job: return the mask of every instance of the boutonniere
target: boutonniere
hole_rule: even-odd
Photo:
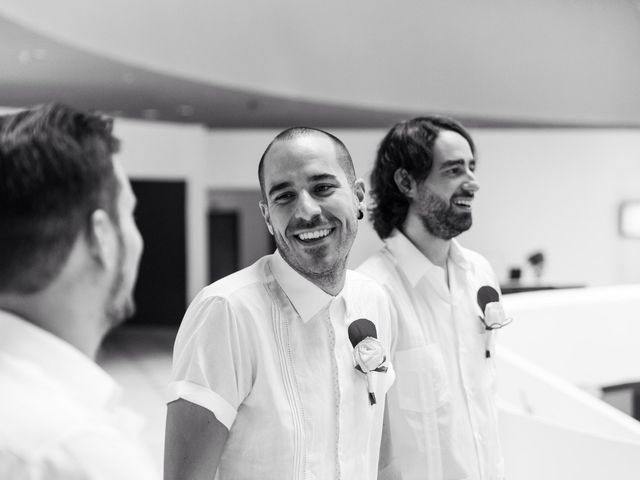
[[[376,405],[376,398],[373,386],[373,372],[380,372],[384,373],[388,371],[386,350],[377,337],[376,327],[370,320],[364,319],[360,319],[353,322],[348,329],[349,338],[354,348],[353,353],[355,364],[355,368],[366,375],[367,381],[369,401],[371,405]]]
[[[485,334],[485,358],[491,358],[491,353],[494,349],[495,345],[495,337],[493,333],[496,330],[504,327],[512,323],[513,319],[506,316],[504,309],[500,301],[498,292],[492,286],[484,285],[478,290],[477,299],[482,315],[478,315],[483,327],[482,333]]]
[[[493,287],[486,285],[488,286],[483,286],[478,290],[477,299],[480,309],[484,316],[480,315],[479,318],[487,331],[499,329],[511,323],[514,320],[511,318],[507,318],[502,305],[499,300],[499,294]]]
[[[484,313],[484,319],[481,315],[480,320],[484,325],[486,330],[494,330],[502,328],[512,323],[513,319],[506,316],[503,306],[500,302],[492,302],[486,305]]]

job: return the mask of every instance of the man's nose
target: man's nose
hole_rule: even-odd
[[[299,195],[297,206],[296,213],[298,217],[304,219],[309,220],[313,218],[321,213],[321,209],[319,205],[315,199],[304,189]]]
[[[471,193],[475,193],[479,190],[480,186],[478,181],[476,180],[475,175],[473,172],[469,171],[467,174],[468,180],[463,183],[462,188],[467,192]]]

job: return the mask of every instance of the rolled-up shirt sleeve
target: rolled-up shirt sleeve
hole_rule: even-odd
[[[188,308],[179,330],[174,347],[172,377],[169,387],[168,402],[181,398],[211,411],[229,430],[236,417],[238,407],[250,392],[252,381],[252,362],[249,341],[245,324],[239,320],[228,300],[222,297],[206,297],[201,293]]]

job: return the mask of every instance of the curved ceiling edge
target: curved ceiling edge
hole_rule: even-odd
[[[550,126],[581,127],[635,127],[640,125],[640,118],[621,116],[617,118],[547,118],[515,112],[479,114],[458,104],[444,110],[439,104],[425,108],[404,108],[364,107],[356,102],[314,99],[308,94],[304,100],[292,95],[276,95],[245,88],[232,88],[210,81],[196,80],[173,74],[115,59],[111,54],[89,53],[89,49],[69,46],[63,41],[53,39],[48,35],[35,33],[32,28],[21,27],[18,23],[0,19],[0,38],[5,46],[2,62],[9,70],[0,82],[0,98],[9,99],[8,105],[22,105],[57,99],[88,108],[98,108],[129,117],[200,123],[213,127],[276,127],[294,124],[308,124],[332,127],[376,127],[387,126],[402,118],[432,112],[455,115],[471,126],[506,127],[546,127]]]

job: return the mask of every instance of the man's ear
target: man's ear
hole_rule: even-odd
[[[267,204],[263,199],[259,203],[260,210],[264,219],[266,225],[268,230],[271,235],[274,235],[273,227],[272,227],[270,219],[270,216]]]
[[[411,175],[403,168],[398,168],[394,173],[393,179],[397,187],[406,197],[410,199],[414,198],[416,191],[417,186],[415,181]]]
[[[354,184],[354,191],[359,203],[363,203],[365,198],[365,190],[366,192],[365,184],[363,179],[357,179]]]
[[[365,200],[365,192],[366,190],[364,180],[360,179],[356,179],[353,190],[360,208],[363,213],[364,213],[366,209]]]
[[[105,210],[98,209],[91,213],[88,238],[89,248],[92,256],[99,264],[108,269],[113,268],[117,257],[117,236],[113,222]]]

